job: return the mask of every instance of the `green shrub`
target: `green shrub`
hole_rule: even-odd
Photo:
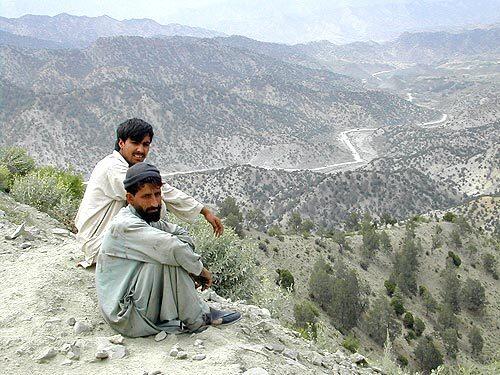
[[[485,306],[487,301],[486,297],[485,290],[480,281],[468,278],[464,284],[462,291],[462,301],[464,306],[470,310],[477,312],[482,310]]]
[[[412,329],[414,324],[414,319],[413,315],[410,312],[406,312],[403,318],[403,323],[406,329]]]
[[[404,305],[402,299],[399,297],[396,296],[392,298],[390,303],[394,310],[397,316],[401,316],[405,311]]]
[[[434,369],[440,366],[443,362],[443,356],[434,343],[432,338],[429,336],[421,337],[414,352],[417,363],[421,370],[425,373],[430,373]]]
[[[316,306],[312,302],[308,301],[303,301],[294,305],[294,311],[295,325],[299,330],[304,337],[308,339],[317,339],[317,323],[319,312]]]
[[[12,185],[14,180],[14,176],[5,165],[0,165],[0,191],[8,192],[10,189]]]
[[[267,234],[272,237],[276,237],[283,236],[283,234],[279,226],[275,225],[273,225],[268,229]]]
[[[417,337],[416,333],[411,329],[410,329],[405,336],[406,341],[409,343],[413,340],[415,340]]]
[[[386,289],[387,295],[392,297],[396,289],[396,283],[391,280],[385,280],[384,285]]]
[[[375,342],[381,346],[383,346],[386,341],[388,333],[392,340],[400,334],[401,326],[386,296],[381,294],[374,302],[373,305],[366,315],[365,324],[365,329],[368,334]]]
[[[289,270],[285,269],[275,269],[278,274],[278,278],[277,282],[281,287],[286,289],[289,290],[294,290],[294,278],[292,274]]]
[[[85,191],[85,187],[83,183],[83,179],[81,175],[75,173],[71,170],[64,170],[53,168],[55,167],[47,166],[39,169],[38,174],[41,178],[48,177],[55,177],[57,181],[57,187],[65,190],[67,198],[72,198],[76,199],[81,200]]]
[[[16,176],[23,176],[29,173],[35,168],[35,164],[34,159],[30,157],[25,149],[18,147],[11,147],[7,148],[0,148],[0,166],[5,166],[9,169],[10,173]]]
[[[486,271],[492,275],[495,279],[498,279],[497,266],[497,261],[494,254],[489,253],[485,253],[487,254],[484,254],[482,259],[483,261],[483,265]]]
[[[427,292],[427,288],[423,285],[420,285],[419,288],[419,295],[422,296]]]
[[[475,325],[470,331],[468,337],[469,342],[471,346],[472,353],[476,356],[478,356],[482,351],[484,343],[484,341],[480,331]]]
[[[356,353],[359,348],[360,343],[359,340],[354,335],[350,334],[349,335],[345,337],[342,343],[342,346],[346,349],[352,353]]]
[[[448,254],[448,256],[452,261],[455,266],[458,267],[461,265],[461,259],[457,254],[452,251],[449,251]]]
[[[413,328],[414,326],[414,330],[417,336],[420,337],[423,333],[424,332],[426,327],[425,324],[422,319],[418,318],[415,318]]]
[[[408,366],[409,362],[407,358],[403,355],[402,354],[398,354],[397,356],[397,360],[401,366],[405,367]]]
[[[454,213],[450,212],[446,212],[443,217],[443,221],[444,220],[448,222],[453,222],[455,220],[456,216]]]
[[[198,221],[193,224],[189,224],[188,228],[191,236],[196,239],[196,252],[201,255],[204,263],[214,276],[215,281],[212,287],[217,293],[225,297],[229,297],[233,299],[246,299],[250,298],[258,281],[256,277],[257,273],[255,262],[255,255],[257,252],[257,244],[245,241],[238,236],[232,228],[226,228],[223,236],[219,237],[213,236],[213,232],[210,226],[200,221]]]
[[[59,187],[56,176],[42,176],[36,171],[34,171],[25,176],[16,178],[10,192],[14,199],[18,201],[32,206],[44,212],[49,213],[52,211],[66,194],[65,188]]]

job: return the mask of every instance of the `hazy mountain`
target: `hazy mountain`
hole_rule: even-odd
[[[24,48],[47,49],[56,49],[65,47],[63,44],[51,41],[36,38],[27,36],[23,36],[15,34],[0,30],[0,45],[8,45],[20,47]]]
[[[402,33],[408,31],[441,30],[445,29],[456,30],[461,27],[499,22],[498,0],[434,0],[418,1],[414,0],[344,1],[333,1],[322,0],[299,2],[291,2],[284,0],[273,1],[257,0],[250,3],[246,3],[223,0],[218,2],[180,13],[175,18],[180,22],[193,24],[221,31],[227,34],[237,34],[264,41],[287,43],[302,43],[319,40],[327,40],[337,43],[343,43],[362,40],[386,41],[395,38]]]
[[[53,17],[40,15],[27,15],[17,18],[10,18],[0,17],[0,29],[14,34],[44,39],[68,47],[84,47],[90,45],[100,37],[105,37],[123,35],[131,35],[147,37],[163,35],[170,36],[176,35],[200,37],[211,37],[224,35],[222,33],[195,27],[174,24],[162,25],[150,19],[133,19],[120,21],[107,16],[94,17],[76,16],[63,13]]]
[[[435,111],[418,107],[393,95],[364,89],[357,81],[328,71],[310,69],[244,50],[225,46],[214,40],[186,38],[148,39],[137,37],[102,38],[85,50],[24,50],[8,47],[0,48],[3,65],[2,91],[12,94],[3,104],[1,114],[2,144],[21,144],[27,147],[42,161],[63,165],[71,164],[80,170],[88,171],[99,157],[108,152],[114,143],[113,129],[126,118],[140,117],[152,123],[156,130],[154,160],[163,170],[216,167],[240,163],[279,167],[314,167],[352,159],[351,153],[336,139],[341,130],[360,127],[377,127],[426,121],[436,117]]]

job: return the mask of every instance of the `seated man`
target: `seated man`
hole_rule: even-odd
[[[233,323],[241,317],[241,313],[219,311],[210,308],[198,295],[193,278],[200,279],[204,289],[212,285],[212,275],[203,265],[198,254],[194,253],[194,243],[185,230],[160,218],[162,195],[161,188],[163,183],[158,169],[150,164],[141,162],[134,165],[127,171],[124,183],[128,205],[120,210],[112,220],[104,235],[101,249],[97,258],[96,277],[96,286],[100,309],[106,321],[118,332],[129,337],[147,336],[163,331],[174,332],[186,329],[191,332],[202,330],[205,326]]]

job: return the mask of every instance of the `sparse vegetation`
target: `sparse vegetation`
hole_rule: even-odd
[[[414,352],[415,357],[417,361],[418,365],[423,372],[427,374],[432,370],[438,368],[443,362],[443,357],[441,353],[430,336],[420,337],[417,346]]]

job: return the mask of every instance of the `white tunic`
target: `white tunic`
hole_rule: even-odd
[[[82,248],[85,258],[81,265],[85,267],[95,263],[96,257],[102,242],[102,237],[111,220],[126,203],[126,192],[123,184],[129,165],[119,152],[113,150],[112,154],[99,161],[93,170],[75,220],[75,224],[78,231],[77,238]],[[181,219],[190,221],[197,217],[203,207],[203,205],[192,197],[165,183],[162,188],[163,199],[168,210]]]

